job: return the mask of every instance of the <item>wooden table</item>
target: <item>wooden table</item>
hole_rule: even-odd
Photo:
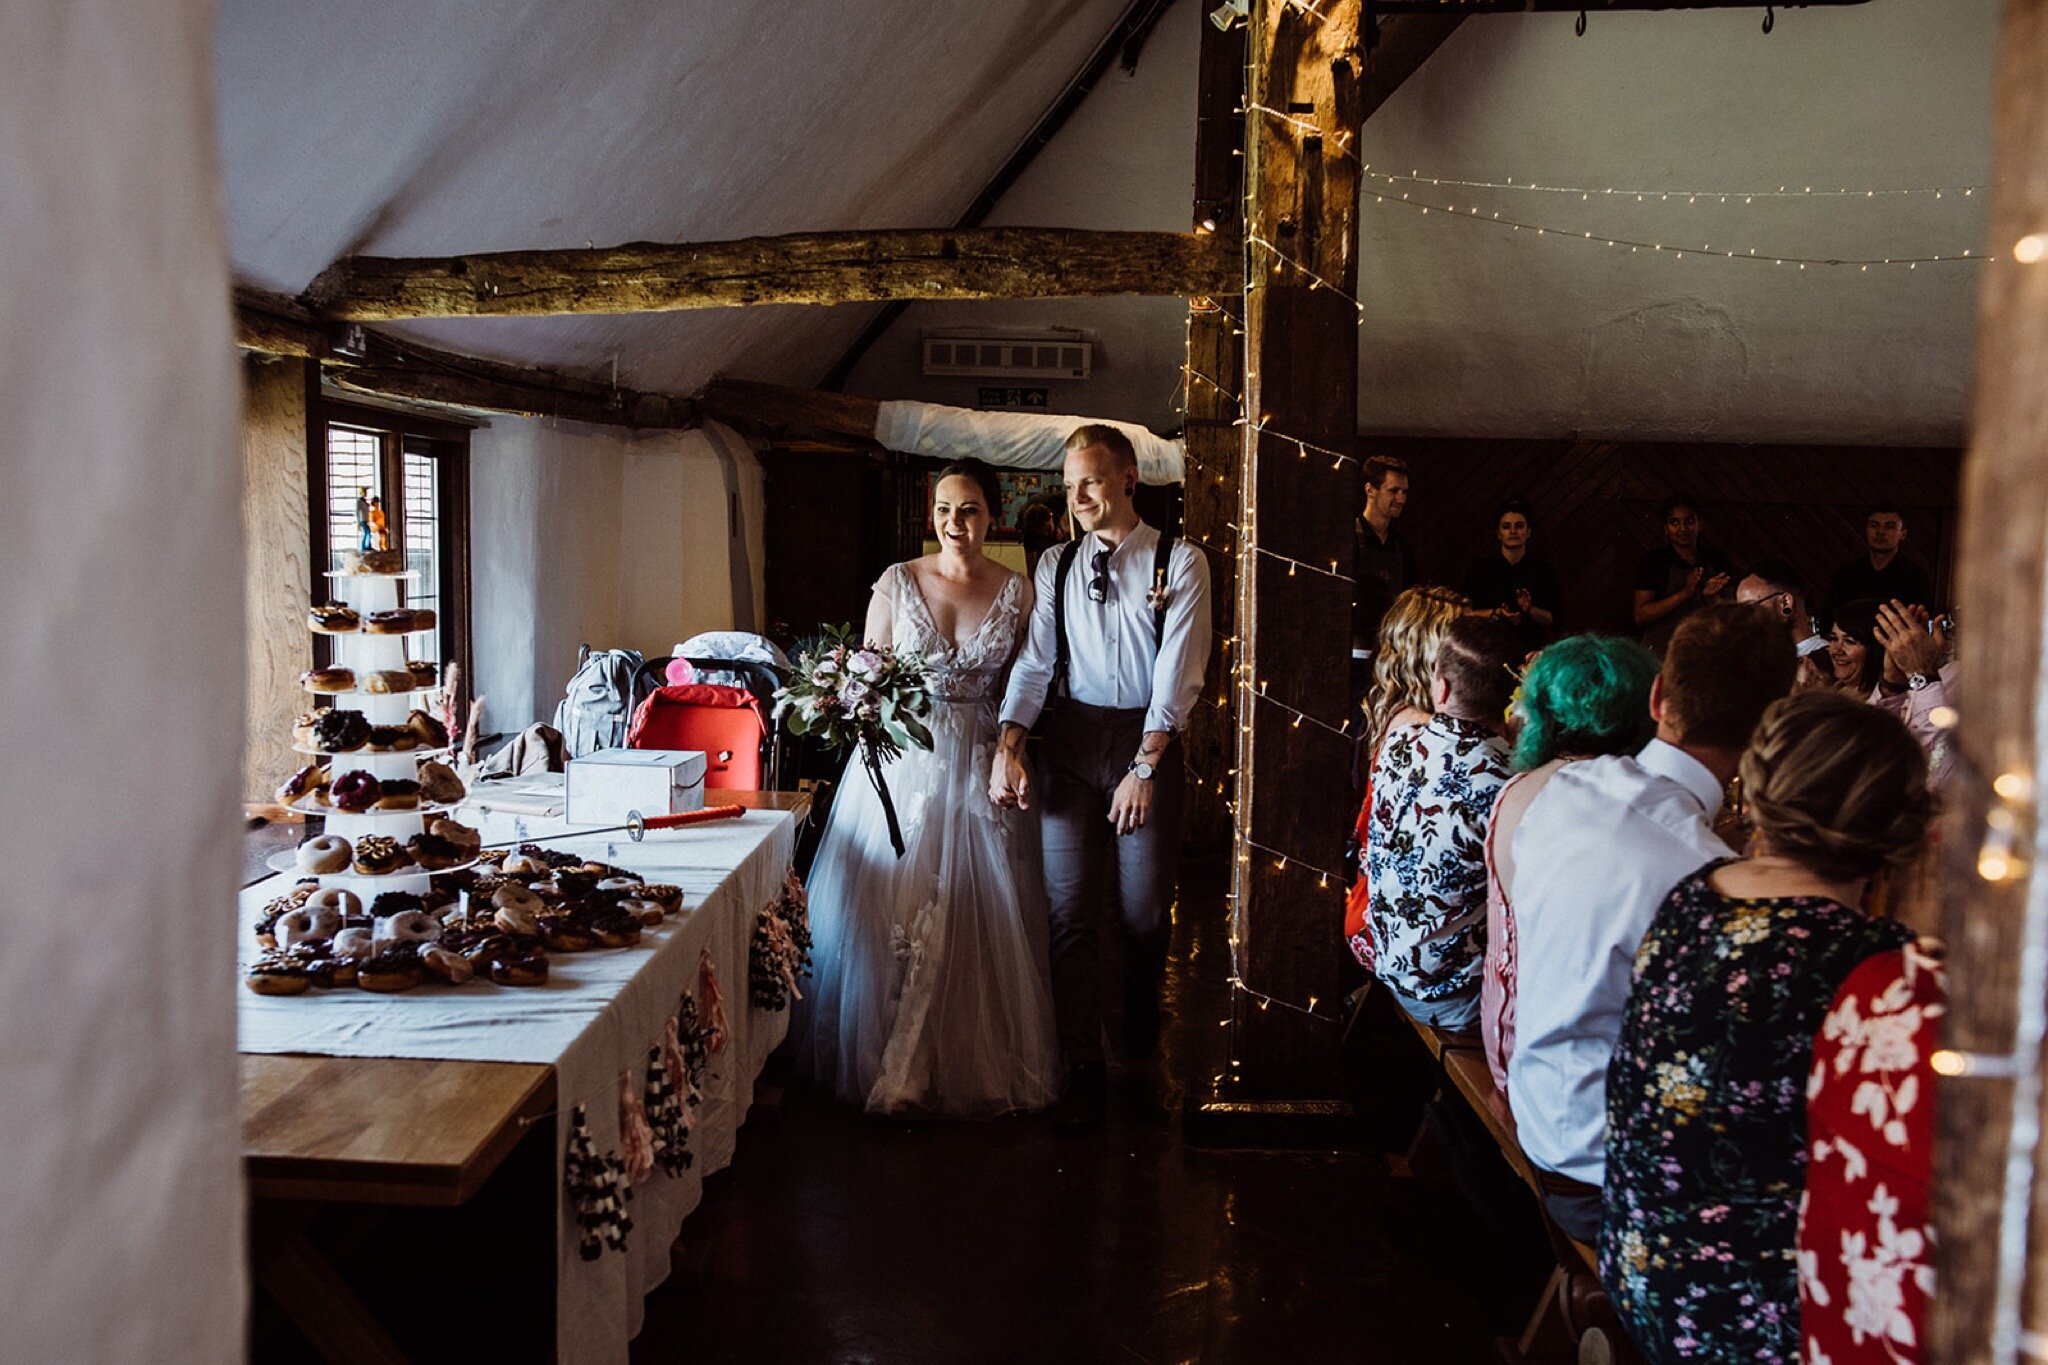
[[[303,1235],[306,1207],[334,1203],[380,1206],[459,1206],[472,1198],[534,1124],[551,1113],[557,1097],[554,1067],[538,1064],[244,1053],[240,1055],[243,1165],[252,1202],[252,1263],[257,1282],[313,1344],[332,1360],[398,1362],[405,1356]],[[805,792],[717,792],[712,802],[791,811],[800,826],[809,816],[812,798]]]

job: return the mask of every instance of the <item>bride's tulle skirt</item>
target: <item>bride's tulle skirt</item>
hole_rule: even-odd
[[[933,750],[909,752],[883,769],[903,830],[906,852],[895,856],[880,800],[857,756],[844,770],[809,882],[814,974],[793,1024],[799,1073],[874,1113],[918,1112],[977,1117],[1046,1106],[1058,1092],[1059,1070],[1047,968],[1048,929],[1036,812],[1002,811],[985,794],[996,722],[992,702],[933,702]]]

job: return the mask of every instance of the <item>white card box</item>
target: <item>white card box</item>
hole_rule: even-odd
[[[704,752],[618,748],[601,750],[567,763],[564,818],[571,825],[612,825],[625,823],[634,810],[645,816],[685,813],[703,808],[707,764]]]

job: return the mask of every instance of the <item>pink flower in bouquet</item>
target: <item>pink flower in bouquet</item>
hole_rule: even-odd
[[[849,664],[849,670],[858,678],[871,683],[881,676],[883,665],[881,657],[874,650],[862,649],[853,655]]]
[[[856,678],[847,681],[841,689],[839,695],[841,702],[850,709],[858,708],[862,702],[870,697],[872,690],[868,685]]]

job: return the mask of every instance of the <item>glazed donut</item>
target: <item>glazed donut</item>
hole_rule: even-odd
[[[318,717],[313,729],[315,746],[327,752],[344,752],[361,747],[372,732],[361,711],[337,708],[329,710]]]
[[[501,899],[494,912],[493,921],[497,928],[509,934],[534,935],[538,933],[537,915],[535,910],[520,904],[504,904]],[[536,897],[535,906],[539,904]]]
[[[373,726],[368,728],[364,742],[366,748],[373,752],[387,752],[407,750],[417,747],[417,741],[410,731],[400,726]]]
[[[303,712],[294,720],[291,732],[294,744],[304,748],[318,747],[316,743],[316,727],[325,713],[317,710]]]
[[[407,662],[406,670],[411,678],[415,689],[424,689],[438,686],[440,679],[439,664],[421,659]]]
[[[279,803],[288,806],[302,797],[319,792],[328,786],[328,770],[316,763],[305,766],[296,772],[276,789],[275,796]]]
[[[408,670],[379,670],[366,673],[360,681],[361,690],[367,693],[376,694],[402,693],[414,690],[416,685],[412,675]]]
[[[683,896],[680,886],[669,884],[642,883],[638,891],[638,895],[656,901],[667,914],[673,914],[681,907]]]
[[[475,969],[469,960],[459,953],[433,944],[420,950],[419,955],[420,962],[429,975],[447,984],[460,985],[472,979]]]
[[[312,605],[309,614],[309,626],[314,633],[331,634],[355,633],[361,621],[357,612],[348,606],[340,604]]]
[[[355,893],[342,888],[330,887],[316,890],[305,900],[303,908],[314,911],[330,909],[345,921],[361,914],[362,906],[360,899]]]
[[[335,807],[350,813],[359,813],[369,809],[378,799],[381,784],[367,771],[353,770],[333,780],[329,787],[329,798]]]
[[[318,889],[317,883],[303,882],[285,894],[267,903],[255,924],[254,931],[258,943],[266,948],[275,948],[275,923],[283,915],[300,909]]]
[[[381,993],[399,992],[418,986],[425,979],[425,972],[415,947],[410,942],[390,947],[359,963],[357,985],[363,989]]]
[[[357,959],[373,956],[376,950],[373,931],[364,927],[343,928],[335,935],[330,950],[334,957]]]
[[[591,916],[587,927],[600,945],[609,948],[632,946],[640,941],[641,929],[639,921],[632,916],[613,908]]]
[[[404,943],[431,943],[441,936],[441,924],[431,916],[420,910],[407,910],[394,915],[376,919],[373,935],[377,952]]]
[[[463,850],[447,840],[430,833],[422,833],[407,840],[406,848],[417,864],[432,871],[442,870],[456,866],[466,861],[466,856]]]
[[[540,936],[547,949],[556,952],[570,953],[587,951],[598,945],[595,936],[571,915],[550,914],[538,917],[536,922]]]
[[[305,993],[312,985],[312,973],[302,961],[277,953],[267,953],[249,968],[246,978],[249,988],[258,994],[284,996]]]
[[[402,779],[385,779],[380,784],[375,808],[382,810],[416,809],[420,802],[420,790],[418,782]]]
[[[492,895],[493,905],[498,908],[511,908],[531,914],[542,913],[544,908],[541,900],[532,890],[516,883],[508,883],[497,888]]]
[[[526,949],[512,947],[495,952],[490,956],[488,971],[491,979],[498,984],[513,986],[536,986],[544,984],[548,980],[549,963],[545,952],[536,948]]]
[[[481,850],[481,834],[474,828],[444,817],[432,820],[427,828],[429,833],[463,850],[466,856],[474,857]],[[442,800],[428,793],[424,780],[421,793],[434,801]]]
[[[315,984],[324,987],[344,987],[355,984],[358,979],[359,959],[354,957],[323,957],[311,966]]]
[[[642,884],[638,878],[620,877],[604,877],[596,883],[594,889],[600,892],[636,892]]]
[[[386,875],[411,865],[412,859],[391,837],[379,835],[364,835],[356,841],[354,867],[356,872],[366,875]]]
[[[591,895],[596,889],[597,879],[594,874],[571,868],[561,868],[555,872],[553,880],[557,893],[565,899],[580,899]]]
[[[505,858],[501,865],[501,871],[508,876],[528,876],[546,872],[547,865],[524,854],[516,853]]]
[[[274,932],[280,947],[288,949],[297,944],[315,942],[331,941],[343,927],[341,914],[332,908],[323,906],[317,909],[305,907],[281,916],[276,923]]]
[[[353,849],[349,841],[338,836],[324,834],[307,840],[298,846],[296,857],[297,866],[302,870],[314,873],[334,873],[347,869],[352,861]]]
[[[417,739],[420,747],[438,749],[448,746],[449,738],[446,726],[423,709],[413,708],[408,714],[404,725]]]
[[[356,686],[355,674],[348,668],[333,667],[329,668],[308,670],[300,675],[300,684],[305,690],[316,693],[337,693],[349,691]]]
[[[383,635],[404,634],[420,628],[415,623],[415,613],[404,608],[370,613],[362,619],[363,630],[367,633]]]
[[[658,927],[663,923],[666,913],[660,903],[652,899],[639,897],[627,897],[618,901],[618,910],[635,918],[644,929]]]

